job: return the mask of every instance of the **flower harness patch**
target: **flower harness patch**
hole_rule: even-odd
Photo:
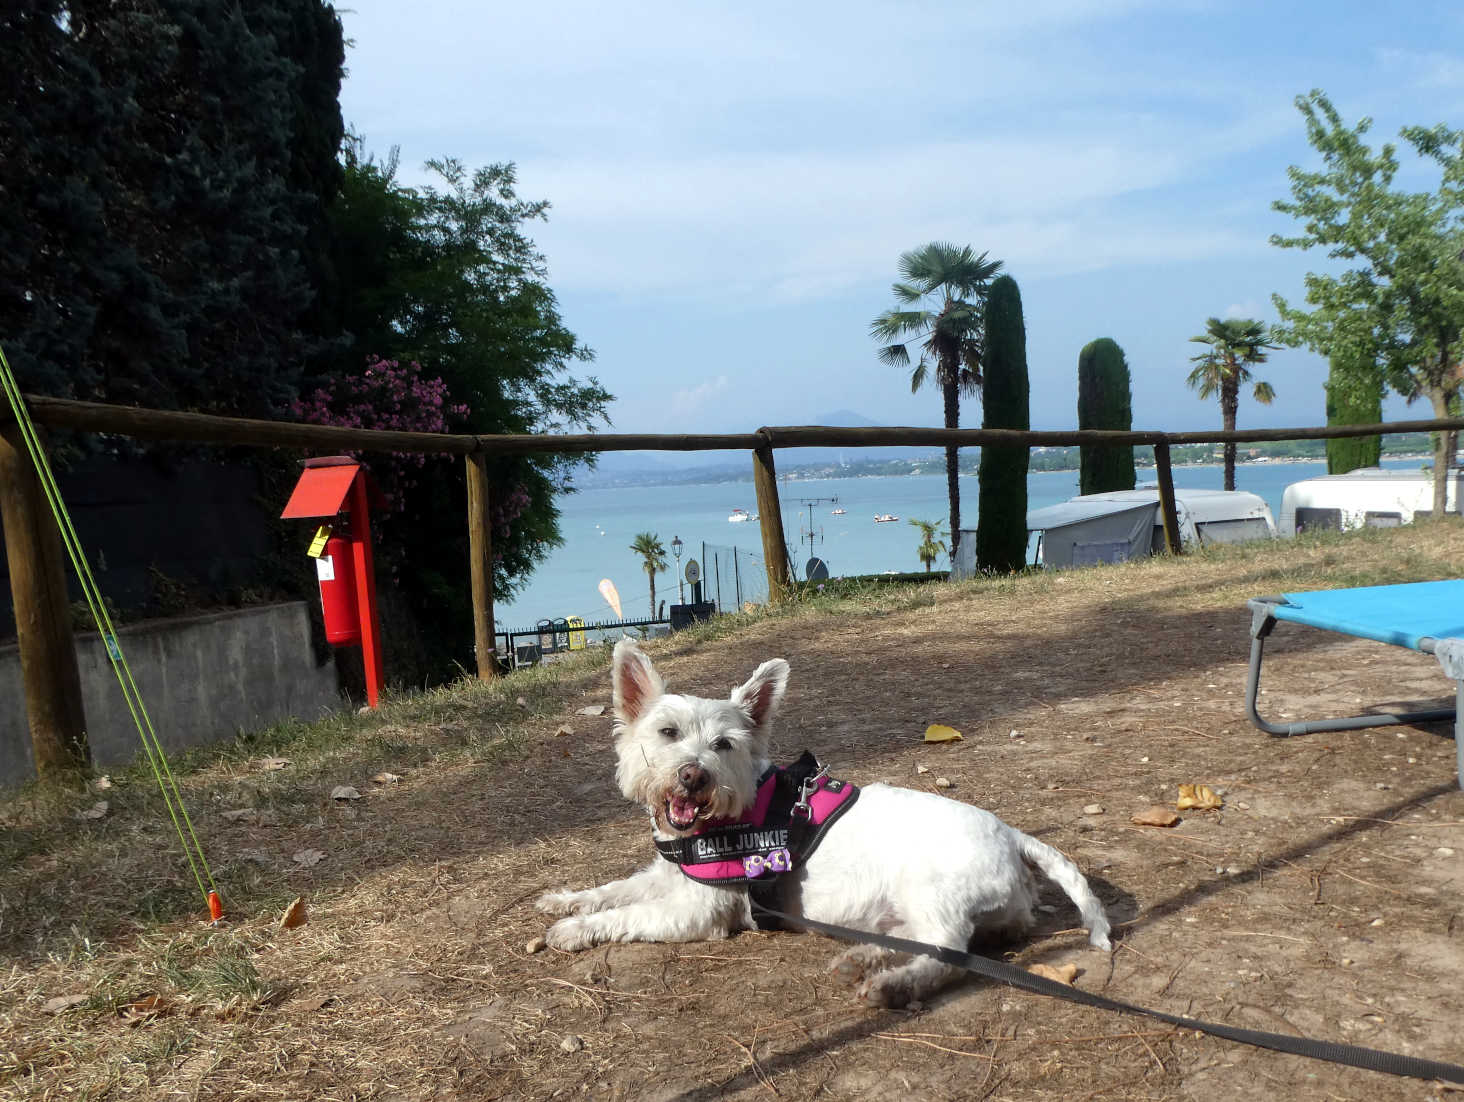
[[[715,820],[690,835],[668,840],[655,839],[658,851],[691,879],[720,886],[746,884],[754,901],[775,907],[780,877],[808,859],[831,826],[856,800],[860,789],[851,783],[832,779],[811,753],[806,751],[795,763],[785,768],[771,766],[760,779],[756,797],[750,810],[737,821]],[[776,928],[776,920],[757,917],[760,928]]]

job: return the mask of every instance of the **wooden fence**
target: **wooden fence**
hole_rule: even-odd
[[[1028,447],[1098,445],[1153,446],[1167,549],[1178,554],[1180,546],[1170,458],[1172,445],[1265,442],[1464,429],[1464,418],[1353,426],[1186,432],[1077,430],[1073,431],[800,426],[766,427],[744,434],[704,435],[642,434],[470,435],[353,429],[126,407],[26,395],[33,421],[42,426],[175,442],[288,448],[321,452],[358,451],[462,456],[465,460],[470,546],[469,574],[479,678],[496,677],[489,486],[484,467],[485,456],[500,454],[569,454],[637,450],[674,451],[741,450],[750,452],[771,602],[780,602],[791,592],[774,458],[775,450],[820,447],[1024,445]],[[84,763],[85,741],[61,547],[38,480],[8,409],[0,409],[0,523],[4,527],[27,707],[39,776]]]

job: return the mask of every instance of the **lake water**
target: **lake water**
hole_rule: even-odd
[[[597,588],[602,578],[611,578],[619,593],[626,617],[644,617],[649,611],[649,585],[639,556],[629,549],[638,532],[655,532],[667,549],[668,570],[656,578],[657,602],[677,600],[676,560],[670,554],[673,536],[683,540],[682,568],[690,558],[703,560],[703,544],[736,547],[762,558],[759,523],[728,523],[733,508],[756,512],[756,496],[749,472],[748,481],[700,485],[644,486],[589,489],[559,498],[564,546],[555,550],[513,601],[495,608],[499,630],[529,628],[541,619],[574,616],[590,621],[616,618]],[[813,553],[826,561],[833,576],[923,570],[916,554],[920,532],[909,524],[910,518],[943,522],[949,513],[945,478],[943,474],[779,482],[786,543],[795,548],[793,559],[801,571],[810,554],[807,532],[814,531]],[[1327,473],[1324,460],[1308,462],[1239,464],[1236,471],[1237,488],[1257,494],[1279,515],[1282,493],[1288,484]],[[1034,472],[1028,479],[1029,509],[1063,502],[1078,493],[1078,471]],[[1209,465],[1174,467],[1176,487],[1223,489],[1223,468]],[[961,476],[962,527],[975,528],[979,482],[974,474]],[[1421,459],[1385,460],[1387,467],[1419,467]],[[898,523],[874,523],[875,514],[896,514]],[[1153,471],[1140,469],[1139,482],[1153,481]],[[846,509],[844,516],[831,515],[834,508]]]

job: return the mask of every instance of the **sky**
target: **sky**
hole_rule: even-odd
[[[427,184],[426,159],[454,156],[470,167],[513,161],[521,198],[549,200],[549,220],[526,228],[543,254],[564,322],[597,356],[575,374],[596,376],[613,395],[610,432],[750,432],[764,425],[814,424],[831,411],[850,411],[878,425],[941,425],[939,391],[910,392],[909,373],[879,363],[868,323],[891,305],[899,255],[934,240],[966,244],[999,260],[1020,285],[1026,321],[1034,429],[1076,428],[1077,354],[1089,340],[1110,336],[1124,348],[1131,370],[1135,429],[1218,429],[1218,401],[1203,402],[1184,384],[1208,316],[1277,320],[1271,294],[1302,301],[1304,273],[1334,264],[1320,253],[1271,247],[1268,236],[1297,229],[1271,202],[1288,197],[1287,166],[1316,166],[1294,98],[1321,87],[1349,123],[1371,116],[1373,144],[1396,139],[1402,125],[1464,124],[1464,5],[1454,0],[1255,2],[1248,0],[1070,0],[699,4],[354,0],[340,11],[349,44],[342,107],[346,121],[378,156],[399,148],[402,183]],[[1277,392],[1269,408],[1242,397],[1240,428],[1322,425],[1325,360],[1305,350],[1281,350],[1255,372]],[[1400,183],[1425,190],[1439,180],[1404,148]],[[1384,406],[1387,419],[1430,416],[1393,398]],[[966,402],[961,425],[980,427],[979,404]]]

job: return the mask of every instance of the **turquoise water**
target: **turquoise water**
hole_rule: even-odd
[[[626,617],[642,617],[649,611],[649,586],[640,558],[628,548],[639,532],[657,533],[668,550],[669,569],[656,577],[657,602],[676,600],[676,563],[669,553],[674,535],[684,541],[682,568],[690,558],[702,559],[702,543],[736,546],[761,557],[760,524],[727,522],[733,507],[756,511],[755,493],[750,476],[746,482],[693,485],[592,488],[560,499],[565,546],[555,550],[512,603],[502,603],[495,611],[499,629],[530,627],[540,619],[576,615],[588,621],[613,618],[615,614],[596,588],[603,577],[611,579],[619,593]],[[809,555],[810,508],[803,500],[838,497],[838,505],[823,500],[812,506],[813,553],[827,561],[832,575],[919,571],[923,568],[916,555],[918,531],[908,523],[911,518],[944,522],[949,512],[944,474],[779,482],[786,542],[795,547],[794,560],[801,570]],[[1282,492],[1288,484],[1326,473],[1324,461],[1242,464],[1236,468],[1237,488],[1260,495],[1279,516]],[[1033,473],[1028,480],[1029,509],[1065,501],[1078,493],[1077,471]],[[1175,467],[1175,485],[1186,488],[1223,489],[1223,469],[1218,466]],[[961,477],[962,527],[975,527],[978,481],[974,475]],[[874,523],[873,516],[884,512],[899,516],[897,523]],[[1418,467],[1419,459],[1386,461],[1388,467]],[[1139,471],[1140,484],[1153,479],[1152,471]],[[841,517],[830,514],[836,506],[847,510]]]

